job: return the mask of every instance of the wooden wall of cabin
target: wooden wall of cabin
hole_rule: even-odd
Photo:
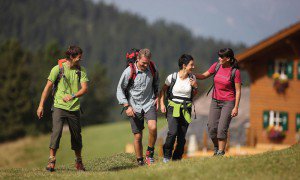
[[[266,129],[263,128],[263,112],[267,110],[271,110],[284,112],[288,112],[288,129],[286,132],[286,138],[280,143],[287,144],[293,144],[297,142],[296,135],[296,114],[300,112],[300,81],[298,73],[298,63],[300,63],[299,55],[296,54],[295,51],[286,44],[275,46],[271,48],[264,50],[264,52],[256,55],[253,55],[244,65],[249,74],[251,82],[250,89],[250,128],[248,133],[250,137],[250,145],[254,145],[258,143],[275,143],[270,141],[267,135]],[[284,94],[278,94],[273,86],[274,80],[267,75],[269,61],[273,61],[278,58],[283,58],[288,59],[293,61],[293,78],[288,81],[289,85]]]

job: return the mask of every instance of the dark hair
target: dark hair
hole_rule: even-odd
[[[72,45],[71,47],[70,45],[68,49],[65,53],[67,59],[78,57],[77,56],[82,54],[83,53],[82,49],[78,46]]]
[[[180,70],[183,68],[183,65],[188,65],[191,60],[192,62],[193,58],[192,56],[187,54],[183,54],[183,56],[182,54],[178,61],[178,65]]]
[[[224,49],[220,49],[218,52],[218,56],[222,58],[223,58],[225,57],[230,58],[230,66],[235,68],[239,68],[237,60],[235,59],[233,50],[230,48],[222,48]]]

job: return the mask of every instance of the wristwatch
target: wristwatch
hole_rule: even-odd
[[[126,111],[129,107],[130,105],[126,106],[124,106],[124,110]]]
[[[76,98],[75,94],[70,95],[72,96],[72,99]]]

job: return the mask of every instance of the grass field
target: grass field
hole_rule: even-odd
[[[86,162],[86,167],[88,171],[84,172],[76,172],[73,167],[73,164],[69,164],[59,167],[56,172],[52,173],[46,172],[43,167],[38,168],[0,169],[0,177],[4,179],[12,178],[14,179],[18,178],[37,179],[47,178],[64,179],[144,179],[298,179],[300,176],[300,146],[298,145],[288,149],[256,155],[239,157],[199,158],[185,159],[180,162],[171,162],[168,164],[163,164],[160,158],[155,165],[148,167],[149,166],[140,167],[136,166],[134,155],[122,153],[106,157],[93,159]]]
[[[83,142],[83,156],[84,160],[91,160],[100,157],[106,157],[118,153],[124,152],[126,144],[133,142],[133,136],[131,132],[130,124],[127,120],[122,122],[114,123],[94,126],[83,128],[82,132]],[[0,168],[7,167],[5,168],[18,167],[42,167],[46,165],[49,154],[48,148],[49,146],[50,134],[37,137],[29,137],[13,142],[0,145]],[[64,132],[60,144],[60,148],[57,154],[57,164],[58,166],[69,163],[74,161],[74,155],[71,149],[69,132]],[[167,124],[164,119],[158,119],[158,126],[159,129]],[[143,142],[146,145],[148,141],[148,133],[147,128],[145,128]]]
[[[49,141],[49,135],[35,138],[27,138],[24,140],[0,146],[1,158],[7,161],[1,161],[0,176],[1,179],[16,179],[20,178],[35,179],[49,178],[66,179],[155,179],[298,179],[300,176],[300,145],[296,145],[290,148],[279,151],[269,152],[257,155],[248,156],[215,158],[215,157],[185,159],[179,162],[171,162],[167,164],[163,164],[160,158],[156,157],[156,164],[150,167],[146,166],[142,167],[137,167],[134,155],[123,153],[125,144],[132,141],[132,136],[130,132],[130,127],[128,122],[122,122],[108,125],[90,127],[83,129],[84,144],[85,148],[83,154],[87,171],[85,172],[76,172],[74,168],[74,159],[72,151],[70,149],[69,136],[66,132],[63,136],[60,152],[57,157],[58,161],[58,167],[56,172],[52,173],[46,172],[44,168],[48,155],[47,149]],[[163,119],[159,124],[160,128],[166,123]],[[14,168],[25,166],[27,168]]]

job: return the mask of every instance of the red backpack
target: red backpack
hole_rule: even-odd
[[[56,93],[58,84],[59,82],[62,78],[66,78],[64,74],[64,70],[63,63],[67,62],[67,59],[59,59],[58,62],[59,70],[59,74],[58,74],[56,79],[54,83],[53,82],[52,90],[52,94],[53,98],[55,94]],[[81,68],[80,66],[76,66],[77,71],[76,72],[77,76],[78,74],[78,81],[80,84],[81,74]]]
[[[140,50],[139,49],[131,48],[126,54],[126,67],[130,66],[130,75],[128,84],[126,88],[125,89],[125,95],[128,100],[129,96],[129,91],[130,87],[134,84],[134,81],[137,75],[136,73],[135,64],[136,60],[137,62],[137,57],[139,53]],[[157,94],[158,90],[158,89],[154,87],[155,82],[157,78],[156,77],[157,71],[155,67],[155,65],[153,61],[150,61],[149,67],[152,75],[153,77],[153,83],[152,85],[154,89],[154,93]]]

